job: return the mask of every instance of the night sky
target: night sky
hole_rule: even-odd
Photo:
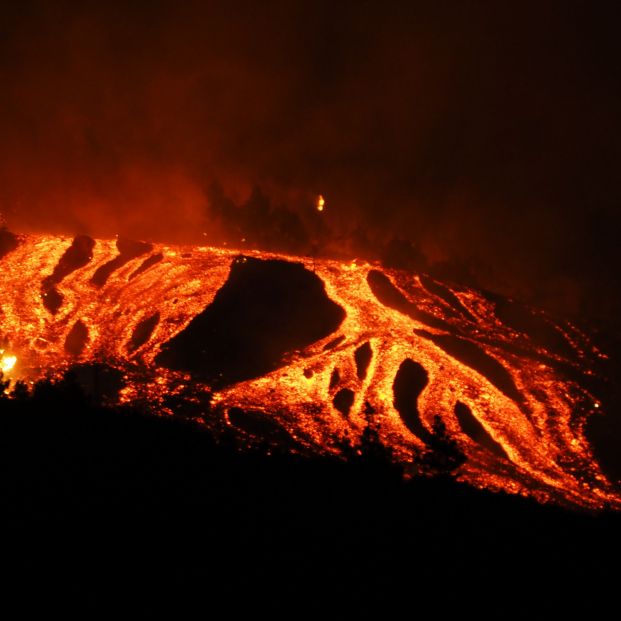
[[[41,2],[27,1],[3,4],[0,18],[0,210],[11,229],[110,236],[119,233],[143,238],[195,242],[204,231],[210,239],[221,225],[209,202],[209,188],[215,181],[239,205],[258,184],[271,201],[303,214],[319,192],[326,197],[326,220],[342,235],[363,232],[374,247],[397,235],[418,245],[430,263],[468,264],[483,285],[562,312],[614,321],[621,308],[617,268],[620,261],[621,151],[621,39],[618,35],[621,7],[617,2],[558,1],[538,2],[222,2]]]

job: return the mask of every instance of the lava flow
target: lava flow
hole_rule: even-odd
[[[381,440],[409,472],[413,472],[412,457],[427,446],[437,415],[467,458],[456,473],[459,479],[481,487],[529,495],[540,500],[591,508],[621,505],[620,497],[601,472],[584,435],[585,421],[600,405],[581,382],[600,354],[574,325],[558,322],[506,299],[439,282],[424,274],[413,274],[355,261],[347,263],[250,251],[238,252],[207,247],[174,247],[122,240],[96,241],[83,235],[73,239],[22,235],[3,257],[0,275],[2,368],[6,377],[33,380],[78,363],[101,362],[122,372],[124,381],[119,398],[125,402],[146,402],[157,412],[174,413],[173,401],[193,406],[197,419],[215,430],[227,426],[248,437],[266,436],[316,454],[338,453],[342,438],[357,439],[372,419]]]

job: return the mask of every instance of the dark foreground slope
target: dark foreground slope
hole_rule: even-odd
[[[405,481],[373,442],[352,453],[348,462],[287,456],[265,446],[241,449],[233,439],[215,440],[192,423],[97,407],[88,402],[70,382],[55,386],[41,385],[30,398],[0,401],[0,440],[3,538],[4,604],[15,599],[24,613],[31,607],[86,613],[110,608],[116,615],[139,611],[142,619],[154,612],[196,610],[205,618],[216,617],[216,607],[224,606],[228,616],[269,614],[294,618],[310,614],[324,618],[390,618],[395,607],[414,619],[426,608],[441,613],[470,611],[497,616],[505,610],[589,612],[611,599],[619,560],[619,518],[616,514],[585,515],[541,505],[519,498],[480,492],[446,478]]]

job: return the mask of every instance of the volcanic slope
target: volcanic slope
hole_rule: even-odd
[[[345,436],[354,442],[370,423],[408,473],[417,471],[412,457],[426,449],[438,416],[467,458],[456,473],[459,478],[476,486],[533,496],[539,500],[592,508],[619,506],[619,497],[596,463],[584,433],[585,421],[601,407],[586,387],[602,355],[578,328],[506,299],[437,281],[428,276],[387,269],[359,261],[347,263],[250,251],[239,252],[208,247],[176,247],[116,240],[19,235],[2,256],[0,333],[4,375],[31,381],[78,364],[106,364],[123,374],[122,402],[146,402],[155,412],[174,414],[172,402],[190,405],[201,423],[217,430],[230,426],[243,436],[255,437],[266,433],[298,450],[320,454],[340,452]]]

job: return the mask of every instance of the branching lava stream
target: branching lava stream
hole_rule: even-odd
[[[122,402],[145,401],[161,414],[173,414],[170,396],[194,405],[202,423],[215,429],[232,425],[242,434],[260,433],[262,423],[277,428],[296,446],[317,454],[336,453],[344,435],[356,440],[371,417],[381,439],[410,473],[413,453],[423,448],[437,415],[468,458],[458,471],[458,478],[476,486],[532,496],[539,500],[595,509],[620,505],[620,498],[598,467],[583,433],[586,419],[601,406],[580,382],[600,355],[583,333],[568,322],[555,323],[542,314],[464,287],[447,286],[426,276],[391,270],[366,263],[301,258],[256,251],[238,252],[207,247],[174,247],[117,240],[102,241],[21,235],[19,244],[2,258],[0,331],[4,377],[33,380],[83,362],[102,362],[123,372]]]

